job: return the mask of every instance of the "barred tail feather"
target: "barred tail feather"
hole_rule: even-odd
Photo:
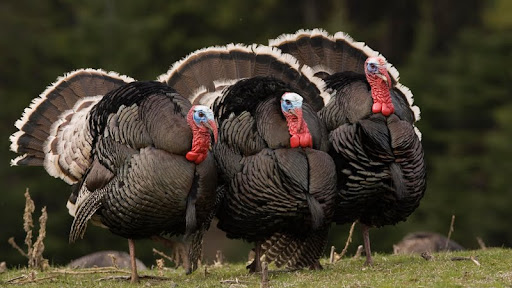
[[[278,49],[266,46],[257,45],[247,46],[239,44],[231,44],[226,46],[209,47],[193,52],[182,60],[175,63],[166,74],[159,76],[158,80],[167,84],[175,89],[182,95],[189,99],[194,104],[198,103],[211,106],[216,99],[221,96],[221,92],[225,87],[234,83],[239,80],[259,76],[272,76],[288,83],[298,90],[309,104],[318,110],[330,100],[330,95],[324,91],[325,83],[320,79],[315,77],[309,67],[299,67],[297,60],[290,55],[281,53]]]
[[[200,262],[202,254],[203,237],[205,232],[206,231],[201,229],[194,232],[191,236],[187,245],[187,253],[189,261],[188,267],[184,267],[187,275],[197,270],[199,262]]]
[[[20,130],[10,136],[10,149],[20,155],[11,161],[11,165],[21,165],[44,166],[50,175],[62,179],[71,184],[76,183],[83,173],[87,164],[90,148],[84,127],[87,126],[87,112],[108,92],[128,82],[134,81],[130,78],[113,72],[91,69],[81,69],[69,73],[60,78],[36,98],[32,102],[29,107],[25,109],[21,118],[15,123],[15,127]],[[70,162],[64,158],[74,159]]]
[[[319,258],[321,257],[327,243],[328,229],[324,228],[313,233],[304,238],[298,238],[294,236],[278,233],[276,233],[262,244],[262,260],[269,262],[274,262],[279,267],[285,266],[291,269],[314,268],[319,268]]]

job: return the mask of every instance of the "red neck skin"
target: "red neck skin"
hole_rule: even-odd
[[[196,164],[199,164],[206,159],[209,150],[210,144],[210,133],[208,128],[204,127],[198,127],[195,123],[192,118],[192,113],[189,113],[187,118],[189,126],[191,127],[193,135],[192,143],[192,147],[191,151],[187,152],[186,157],[187,160]]]
[[[307,147],[312,148],[313,143],[311,134],[310,133],[306,122],[304,121],[302,113],[302,109],[298,109],[294,111],[296,115],[288,112],[283,112],[284,115],[287,121],[289,132],[291,136],[290,139],[290,146],[293,148],[301,147],[305,148]]]
[[[381,112],[384,116],[388,116],[394,113],[394,106],[393,106],[390,94],[390,86],[382,79],[375,75],[367,75],[367,80],[370,84],[372,97],[374,103],[372,107],[372,112],[376,114]],[[388,83],[392,83],[390,78],[387,74],[386,76],[388,79]]]

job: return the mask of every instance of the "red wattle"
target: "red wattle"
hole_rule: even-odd
[[[198,158],[199,154],[191,151],[189,152],[187,152],[186,157],[187,160],[193,162],[195,162]]]
[[[382,111],[382,104],[378,102],[375,102],[372,107],[372,112],[374,113],[378,113]]]
[[[298,135],[292,135],[290,138],[290,144],[291,148],[296,148],[300,146],[300,139]]]
[[[300,135],[302,136],[300,140],[301,140],[300,146],[305,148],[307,147],[312,148],[312,138],[311,134],[307,133]]]
[[[186,157],[187,160],[191,162],[194,162],[195,164],[199,164],[206,159],[207,155],[208,154],[194,152],[190,151],[191,152],[187,152]]]
[[[392,106],[388,106],[385,102],[382,106],[382,113],[384,116],[388,116],[392,114],[393,112],[394,114],[394,107]]]
[[[207,156],[207,154],[198,154],[198,156],[196,160],[194,162],[195,164],[199,164],[205,160]]]

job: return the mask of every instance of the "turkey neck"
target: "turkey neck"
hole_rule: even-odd
[[[193,109],[191,109],[187,116],[187,120],[188,124],[192,131],[192,146],[191,151],[187,152],[186,159],[197,164],[199,164],[206,159],[210,145],[210,132],[208,128],[203,126],[198,126],[193,119]]]
[[[192,133],[193,131],[192,148],[190,152],[194,152],[194,153],[206,155],[208,152],[210,145],[210,133],[208,129],[206,128],[200,128],[194,125],[193,124]]]
[[[290,136],[291,134],[290,144],[292,148],[301,147],[312,147],[311,136],[307,124],[303,118],[303,113],[302,109],[296,109],[294,113],[287,112],[283,113],[286,119]]]
[[[377,113],[381,112],[384,116],[388,116],[394,113],[394,106],[393,106],[390,94],[390,88],[388,84],[382,79],[374,75],[370,76],[367,76],[367,81],[369,82],[371,89],[371,93],[374,103],[372,107],[372,112]],[[389,76],[386,75],[389,80],[390,82]]]

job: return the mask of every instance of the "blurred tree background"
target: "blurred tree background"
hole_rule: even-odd
[[[512,71],[512,0],[419,1],[399,0],[322,1],[308,0],[211,1],[197,0],[167,1],[163,0],[143,1],[96,0],[87,1],[55,0],[41,1],[11,0],[0,3],[0,96],[3,104],[0,108],[0,172],[3,184],[0,200],[0,261],[7,261],[9,266],[26,264],[26,260],[6,242],[12,235],[21,246],[25,235],[22,228],[25,187],[29,188],[37,207],[34,218],[39,217],[41,207],[47,206],[49,215],[45,255],[53,265],[61,265],[81,255],[104,249],[127,249],[126,241],[102,229],[90,225],[84,239],[68,245],[68,232],[72,221],[65,206],[70,189],[64,182],[50,177],[40,167],[10,167],[9,161],[17,155],[9,151],[9,135],[15,132],[14,123],[33,99],[60,76],[75,69],[90,67],[116,71],[140,80],[150,80],[167,71],[170,65],[195,50],[207,46],[233,43],[266,43],[269,39],[304,28],[323,28],[332,34],[342,30],[380,52],[400,70],[402,83],[411,88],[422,111],[422,119],[417,125],[423,133],[423,143],[428,164],[428,190],[419,208],[407,221],[394,226],[371,230],[372,247],[375,252],[390,253],[393,245],[409,232],[425,230],[447,234],[452,214],[456,215],[455,228],[452,238],[467,248],[479,248],[475,237],[481,237],[488,246],[512,246],[512,186],[508,182],[512,169]],[[207,243],[210,250],[224,249],[229,261],[245,260],[248,246],[211,235]],[[139,241],[136,254],[148,264],[155,263],[150,247],[157,246],[149,241]],[[345,241],[349,225],[333,227],[330,239],[340,250]],[[362,242],[358,228],[349,254]]]

